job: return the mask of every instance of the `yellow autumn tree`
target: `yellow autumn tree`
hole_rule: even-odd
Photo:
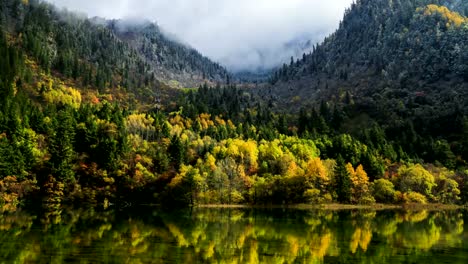
[[[326,168],[320,159],[321,158],[313,158],[308,161],[305,174],[308,180],[315,185],[320,188],[324,188],[329,182],[328,172],[327,172]]]
[[[350,176],[351,182],[351,201],[354,203],[371,203],[375,202],[369,191],[369,178],[362,165],[360,165],[354,170],[353,166],[349,163],[345,166]]]
[[[452,26],[459,27],[463,24],[468,22],[468,18],[465,17],[456,12],[452,11],[446,7],[444,6],[440,6],[433,4],[429,4],[431,5],[427,5],[425,9],[423,9],[424,16],[439,15],[446,20],[447,20],[447,26]],[[421,12],[422,9],[417,10]]]
[[[44,93],[43,96],[46,102],[55,104],[59,104],[68,105],[74,108],[79,108],[81,104],[82,100],[81,93],[77,90],[73,88],[69,87],[61,86],[57,89],[51,89]]]

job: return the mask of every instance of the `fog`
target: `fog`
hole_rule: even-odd
[[[308,52],[311,46],[306,44],[309,39],[312,44],[319,42],[337,28],[346,8],[350,6],[353,0],[202,0],[56,0],[48,0],[58,6],[73,11],[85,12],[89,17],[98,16],[110,19],[146,19],[156,22],[162,29],[175,35],[179,39],[195,48],[203,54],[227,67],[230,71],[237,71],[267,69],[289,61],[290,56],[299,56],[304,51]]]

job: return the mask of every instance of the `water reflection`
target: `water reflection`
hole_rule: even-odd
[[[0,263],[61,263],[68,262],[91,263],[320,263],[324,262],[343,263],[443,263],[468,263],[468,236],[465,227],[463,211],[412,212],[400,211],[311,211],[272,209],[268,210],[248,209],[198,209],[191,211],[163,212],[146,208],[128,212],[77,210],[47,211],[34,214],[22,212],[0,214]]]

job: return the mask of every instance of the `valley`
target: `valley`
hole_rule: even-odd
[[[0,203],[8,210],[41,204],[59,207],[65,204],[96,207],[123,206],[130,204],[156,204],[167,207],[212,204],[276,205],[341,203],[359,205],[386,204],[466,204],[468,200],[468,78],[468,24],[465,1],[406,0],[392,1],[356,1],[346,12],[337,30],[307,53],[272,71],[236,75],[192,48],[168,36],[155,22],[143,21],[109,20],[96,17],[90,18],[57,8],[43,1],[2,0],[0,25],[2,30],[0,42]]]

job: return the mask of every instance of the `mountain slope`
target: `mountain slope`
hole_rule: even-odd
[[[30,58],[38,63],[43,70],[61,79],[70,79],[79,87],[96,89],[101,93],[114,93],[121,92],[132,93],[136,99],[143,101],[152,101],[169,92],[166,84],[176,83],[182,86],[191,86],[206,82],[224,82],[227,75],[226,70],[217,64],[210,61],[193,50],[166,38],[155,25],[151,24],[130,28],[124,33],[113,28],[115,21],[105,21],[101,23],[95,19],[90,20],[73,13],[58,10],[52,5],[36,0],[27,1],[13,0],[3,0],[0,9],[0,23],[2,31],[6,31],[12,42],[25,51]],[[143,48],[154,42],[150,52]],[[134,35],[133,40],[123,36]]]
[[[438,153],[449,153],[453,160],[457,157],[468,157],[467,139],[468,89],[468,18],[446,7],[464,2],[449,1],[421,0],[378,1],[362,0],[356,2],[347,12],[337,31],[317,46],[311,54],[280,69],[273,77],[270,84],[260,89],[254,90],[259,98],[264,99],[278,111],[300,112],[303,122],[309,133],[321,130],[318,124],[317,112],[340,133],[348,133],[358,138],[366,138],[365,129],[377,125],[381,127],[386,139],[400,144],[404,151],[431,161],[438,160],[432,157]]]
[[[128,44],[138,52],[142,59],[146,61],[154,71],[156,75],[164,80],[175,80],[179,81],[186,86],[196,86],[208,80],[223,82],[227,80],[229,74],[223,67],[203,56],[198,51],[172,40],[166,36],[156,24],[148,22],[135,22],[120,20],[114,20],[112,21],[107,21],[107,27],[121,40]]]
[[[303,87],[297,92],[304,96],[329,97],[336,95],[338,89],[343,89],[361,95],[377,92],[388,87],[392,89],[407,89],[420,92],[427,90],[426,86],[445,82],[459,92],[464,92],[468,74],[468,37],[467,18],[442,6],[434,5],[435,1],[426,0],[374,1],[363,0],[356,3],[347,11],[339,29],[314,49],[313,53],[276,72],[272,82],[279,83],[276,90],[283,96],[287,96],[283,89],[290,86]]]

